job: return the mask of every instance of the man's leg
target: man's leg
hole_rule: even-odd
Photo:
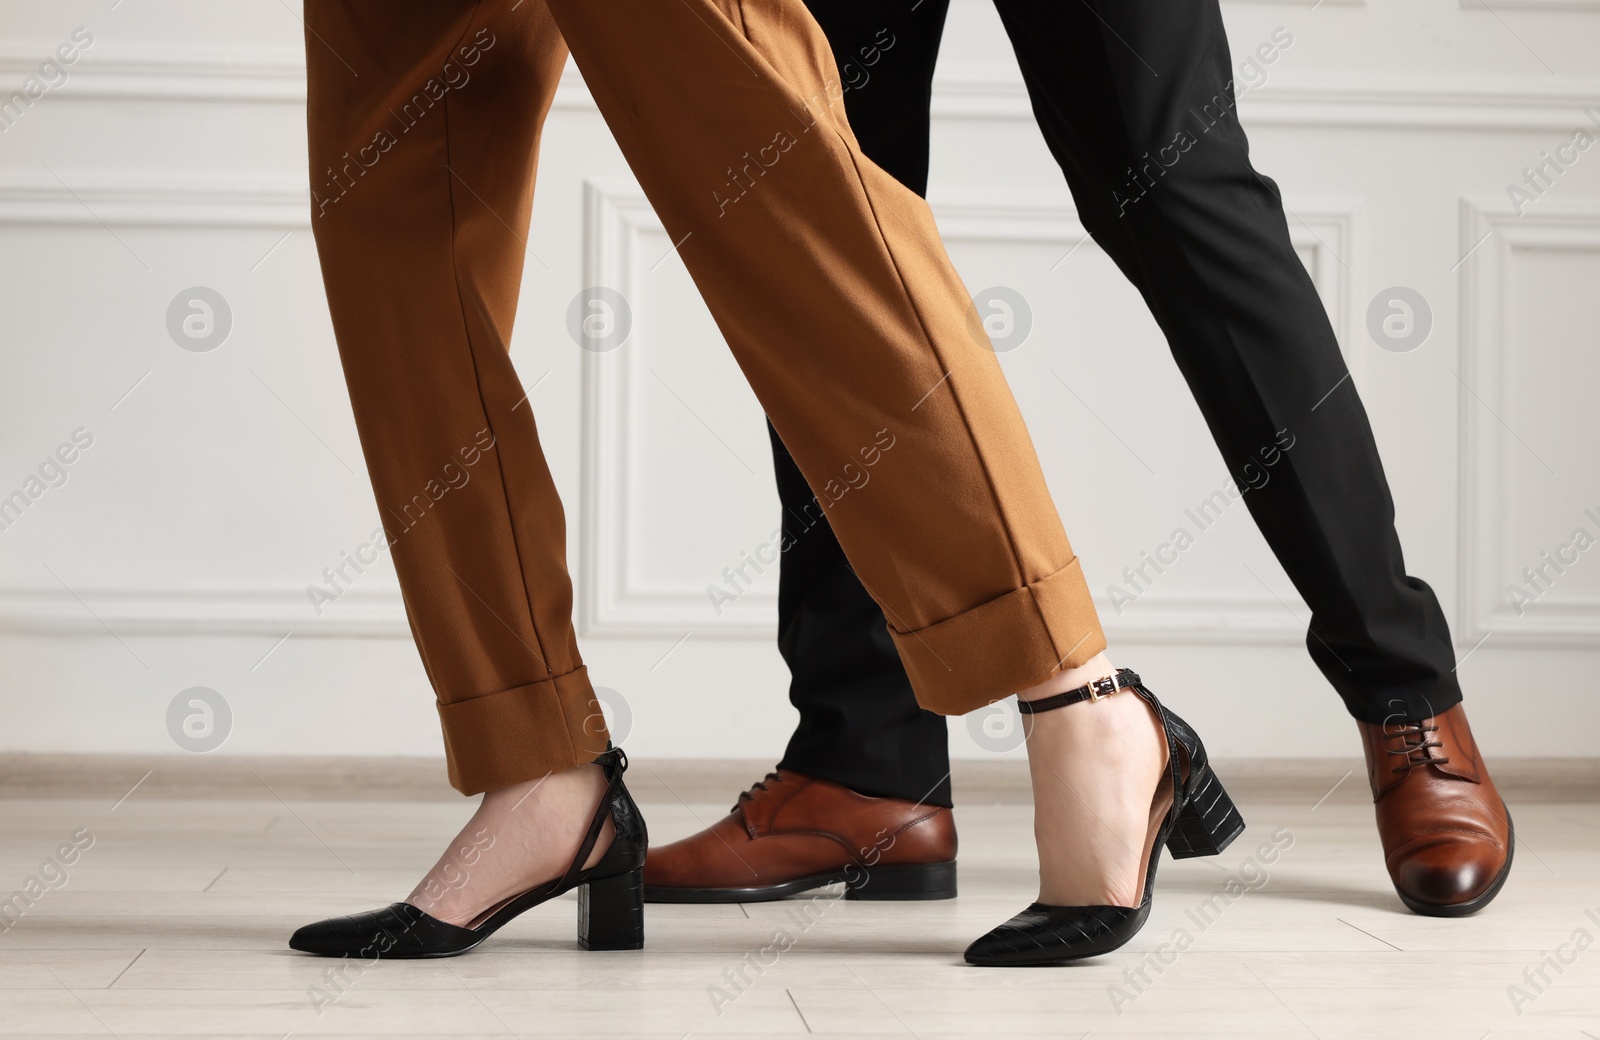
[[[1230,57],[1217,0],[1142,0],[1064,5],[1040,0],[996,0],[1021,64],[1040,127],[1069,181],[1084,224],[1141,292],[1152,310],[1260,529],[1312,612],[1307,641],[1310,653],[1363,730],[1392,877],[1413,910],[1432,905],[1475,908],[1494,895],[1509,863],[1509,825],[1465,722],[1447,621],[1431,588],[1405,572],[1391,498],[1372,432],[1315,287],[1292,247],[1277,187],[1253,168],[1235,108]],[[1451,805],[1472,807],[1464,819]]]
[[[782,516],[784,550],[779,575],[778,646],[791,673],[790,697],[800,720],[777,769],[829,781],[861,794],[946,807],[951,805],[946,721],[918,705],[879,608],[855,576],[814,495],[782,441],[769,427]],[[931,80],[949,0],[809,0],[808,6],[830,42],[845,87],[844,100],[850,124],[865,156],[920,196],[927,184]]]
[[[946,719],[919,706],[891,638],[882,611],[857,579],[805,480],[775,432],[771,432],[774,466],[783,512],[783,551],[779,583],[778,648],[791,672],[790,698],[800,718],[777,769],[831,782],[866,796],[906,801],[908,812],[921,805],[952,806]]]
[[[1243,500],[1312,613],[1307,642],[1313,658],[1356,718],[1378,723],[1393,712],[1440,712],[1461,700],[1447,622],[1431,588],[1405,572],[1391,498],[1372,433],[1321,301],[1291,243],[1277,187],[1250,166],[1245,135],[1236,117],[1229,51],[1215,0],[1134,0],[1097,11],[1031,0],[997,0],[1024,71],[1042,131],[1069,181],[1084,224],[1143,294],[1162,329],[1234,478],[1245,491]]]

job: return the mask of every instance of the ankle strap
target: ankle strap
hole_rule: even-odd
[[[1050,697],[1032,701],[1018,700],[1018,709],[1021,714],[1029,715],[1056,709],[1086,700],[1098,701],[1120,689],[1143,685],[1138,674],[1129,669],[1120,669],[1112,676],[1094,680],[1080,687]]]

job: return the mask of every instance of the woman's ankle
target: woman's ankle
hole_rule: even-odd
[[[580,850],[608,785],[604,772],[597,764],[586,764],[485,793],[472,818],[405,901],[445,921],[465,925],[494,903],[562,876]],[[616,831],[608,818],[582,866],[589,866],[601,859]]]
[[[1019,699],[1028,701],[1041,699],[1074,689],[1094,680],[1114,675],[1117,670],[1103,651],[1081,665],[1065,669],[1054,674],[1040,684],[1018,693]]]
[[[1027,749],[1035,799],[1035,835],[1040,855],[1040,901],[1056,905],[1135,905],[1141,893],[1151,824],[1164,813],[1160,792],[1167,748],[1158,718],[1144,699],[1128,689],[1094,701],[1086,700],[1027,716]],[[1103,654],[1018,696],[1037,701],[1116,673]]]

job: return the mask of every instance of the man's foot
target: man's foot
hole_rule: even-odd
[[[781,769],[742,794],[728,816],[710,827],[672,844],[650,847],[644,870],[646,902],[720,903],[773,900],[837,882],[847,884],[846,898],[897,900],[953,898],[956,893],[955,868],[956,834],[950,809],[896,799],[866,797],[837,784]]]
[[[1118,694],[1028,716],[1027,745],[1035,808],[1034,827],[1040,862],[1039,902],[1056,906],[1138,906],[1151,850],[1150,837],[1172,803],[1172,786],[1164,781],[1169,752],[1161,725],[1147,702],[1131,693]],[[1058,675],[1051,683],[1020,694],[1022,699],[1038,700],[1112,674],[1116,671],[1102,654],[1080,668]]]
[[[1475,745],[1462,705],[1458,704],[1443,713],[1421,720],[1392,719],[1380,724],[1360,723],[1379,830],[1391,879],[1403,903],[1416,913],[1432,916],[1463,916],[1483,908],[1498,894],[1510,871],[1514,838],[1509,814]]]
[[[477,811],[405,902],[446,923],[467,927],[505,901],[562,876],[577,853],[608,783],[600,765],[586,764],[531,781],[485,793]],[[608,817],[585,867],[597,864],[610,845],[616,829]]]

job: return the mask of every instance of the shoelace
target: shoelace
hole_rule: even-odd
[[[729,811],[737,810],[742,803],[753,800],[755,790],[768,791],[767,781],[782,782],[782,778],[775,772],[769,772],[762,780],[755,783],[750,790],[741,793],[735,805]]]
[[[1385,734],[1389,737],[1399,736],[1403,742],[1400,749],[1386,749],[1389,755],[1405,755],[1405,760],[1392,769],[1391,773],[1403,773],[1418,765],[1447,763],[1451,760],[1446,756],[1434,756],[1431,749],[1442,749],[1443,743],[1430,739],[1430,734],[1437,732],[1438,725],[1426,725],[1423,720],[1411,720],[1400,723],[1399,732]]]

